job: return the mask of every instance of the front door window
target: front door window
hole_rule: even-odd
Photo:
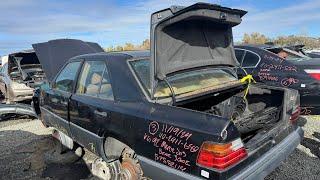
[[[64,68],[60,73],[56,79],[54,85],[54,87],[55,89],[67,92],[71,92],[73,87],[76,76],[79,68],[81,64],[81,62],[73,62],[68,64],[64,67]]]

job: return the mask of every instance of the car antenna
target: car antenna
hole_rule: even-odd
[[[176,97],[173,89],[171,85],[167,79],[168,78],[164,78],[164,81],[168,86],[171,92],[172,101],[172,105],[175,105],[176,103]]]

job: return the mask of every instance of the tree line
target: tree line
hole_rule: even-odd
[[[239,44],[262,44],[271,43],[277,46],[281,46],[300,45],[305,45],[305,47],[303,48],[310,49],[319,49],[320,47],[320,38],[316,38],[300,35],[280,36],[279,36],[275,38],[270,38],[264,35],[257,32],[253,32],[255,33],[247,34],[245,33],[243,37],[242,42]]]
[[[106,48],[105,47],[105,51],[109,52],[114,51],[124,51],[141,50],[146,50],[150,49],[150,41],[151,40],[147,39],[145,40],[140,44],[136,45],[131,43],[125,43],[124,45],[110,46]]]

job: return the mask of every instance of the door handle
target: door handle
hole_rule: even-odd
[[[107,112],[95,110],[94,113],[94,114],[105,117],[108,117],[108,113]]]

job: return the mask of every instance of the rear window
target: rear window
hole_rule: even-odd
[[[261,58],[257,55],[249,51],[246,51],[245,58],[244,56],[242,67],[254,67],[259,63],[260,59]]]
[[[243,54],[244,56],[244,51],[245,50],[235,49],[235,54],[237,61],[241,64],[242,64]]]
[[[223,84],[227,82],[234,81],[238,81],[238,79],[226,70],[222,69],[208,68],[203,69],[184,72],[168,77],[168,80],[172,87],[176,95],[180,95],[186,93],[206,88]],[[147,59],[140,60],[130,61],[130,64],[142,85],[145,90],[150,94],[151,89],[150,80],[150,61]],[[156,97],[168,97],[171,93],[169,87],[162,80],[158,85],[156,91],[154,95]]]

